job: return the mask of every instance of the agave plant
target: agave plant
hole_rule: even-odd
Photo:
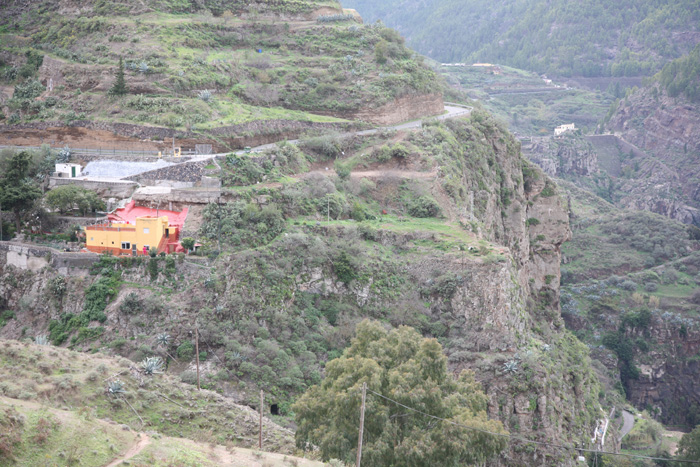
[[[155,357],[149,357],[143,360],[140,364],[142,370],[145,375],[150,376],[161,373],[163,373],[163,367],[164,363],[161,357],[153,356]]]
[[[167,348],[170,342],[170,338],[169,334],[165,333],[161,333],[156,336],[156,340],[157,346],[161,347],[165,347]]]
[[[506,373],[510,373],[512,374],[517,372],[518,370],[518,362],[515,360],[511,360],[503,364],[503,371]]]
[[[48,345],[49,345],[49,341],[48,336],[44,335],[37,335],[35,338],[35,344],[43,346]]]
[[[69,146],[65,146],[64,148],[59,151],[56,158],[56,162],[61,163],[65,163],[70,161],[72,154],[71,155],[72,152]]]
[[[201,90],[198,95],[199,99],[203,100],[204,102],[208,102],[211,100],[212,96],[212,95],[211,91],[204,89],[206,90]]]
[[[117,379],[118,380],[110,381],[108,384],[107,389],[107,393],[111,395],[117,395],[126,393],[126,391],[124,385],[121,381]]]

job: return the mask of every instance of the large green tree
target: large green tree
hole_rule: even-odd
[[[58,210],[63,213],[76,207],[80,210],[83,215],[96,209],[104,209],[105,204],[94,191],[74,185],[64,185],[55,188],[48,193],[45,198],[46,204],[50,207]]]
[[[698,425],[689,433],[684,434],[679,443],[676,455],[678,459],[687,460],[693,460],[700,461],[700,425]]]
[[[298,425],[296,440],[298,447],[317,445],[324,460],[335,458],[351,463],[355,460],[358,437],[362,384],[367,383],[369,390],[367,395],[362,466],[461,466],[485,461],[498,455],[506,446],[506,438],[485,433],[416,413],[378,396],[370,391],[375,391],[412,408],[466,426],[505,434],[500,422],[489,420],[486,413],[487,398],[471,372],[463,371],[456,379],[447,369],[447,361],[440,344],[434,339],[423,338],[415,329],[405,326],[387,332],[380,323],[365,320],[358,325],[355,338],[340,358],[327,362],[325,377],[321,384],[310,388],[293,407]]]
[[[21,226],[22,217],[24,213],[33,207],[35,200],[41,197],[42,193],[37,183],[29,178],[29,172],[32,161],[32,155],[24,150],[14,155],[7,163],[6,171],[0,183],[0,204],[3,210],[11,210],[15,216],[15,226],[18,233]]]

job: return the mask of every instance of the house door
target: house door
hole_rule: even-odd
[[[72,178],[75,178],[76,176],[76,169],[73,165],[71,168]]]
[[[137,256],[137,246],[134,242],[134,244],[132,244],[132,256]]]
[[[168,238],[169,238],[169,230],[167,227],[165,230],[165,237]]]

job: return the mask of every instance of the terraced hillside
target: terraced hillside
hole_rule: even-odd
[[[363,25],[360,18],[344,12],[339,3],[332,1],[283,1],[271,3],[163,1],[81,2],[46,0],[28,5],[19,1],[4,2],[0,22],[0,77],[4,123],[38,129],[70,125],[154,140],[173,137],[202,139],[204,134],[218,143],[242,146],[236,137],[277,134],[277,140],[285,138],[285,131],[305,131],[319,123],[322,129],[354,119],[388,124],[442,112],[441,87],[434,73],[422,64],[422,58],[406,48],[397,32],[379,25]],[[114,87],[122,60],[126,91]],[[142,126],[162,129],[142,130]]]

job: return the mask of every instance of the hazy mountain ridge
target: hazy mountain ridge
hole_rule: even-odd
[[[397,0],[380,5],[364,0],[352,0],[345,3],[356,9],[369,20],[381,19],[405,34],[411,46],[437,60],[444,62],[482,61],[502,64],[554,75],[569,76],[627,76],[648,75],[657,71],[669,60],[688,52],[700,41],[700,6],[696,0],[669,3],[650,0],[641,2],[615,3],[598,0],[578,2],[531,0],[510,0],[496,4],[479,0],[466,2]]]

